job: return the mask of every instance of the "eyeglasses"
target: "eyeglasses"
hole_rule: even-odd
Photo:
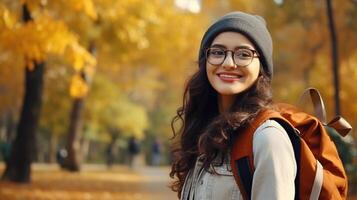
[[[233,56],[232,57],[235,64],[236,65],[242,67],[248,66],[252,62],[253,58],[255,58],[259,57],[257,51],[255,50],[250,49],[246,48],[241,48],[234,50],[228,50],[216,47],[211,47],[213,48],[207,48],[206,53],[206,59],[210,64],[215,65],[219,65],[223,64],[227,56],[227,52],[231,52]]]

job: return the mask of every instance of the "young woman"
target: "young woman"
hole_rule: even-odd
[[[262,17],[241,12],[233,12],[224,16],[209,27],[202,39],[199,54],[199,69],[188,82],[184,93],[183,104],[177,111],[177,115],[172,122],[174,135],[178,142],[173,150],[174,159],[170,176],[177,179],[172,185],[172,189],[177,192],[180,199],[189,200],[208,200],[243,199],[235,180],[230,165],[230,152],[235,136],[251,123],[258,113],[272,104],[271,85],[271,80],[273,72],[272,53],[272,41],[264,20]],[[255,132],[253,139],[254,172],[252,186],[251,199],[294,199],[295,190],[294,181],[296,174],[296,165],[293,148],[286,131],[275,120],[266,120]],[[181,120],[182,127],[178,130],[174,130],[174,123]]]

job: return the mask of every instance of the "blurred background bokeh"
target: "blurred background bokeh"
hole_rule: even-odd
[[[340,113],[355,127],[357,126],[357,0],[351,0],[204,0],[0,0],[0,163],[0,171],[3,179],[0,183],[0,197],[15,198],[18,189],[15,183],[35,183],[47,178],[39,175],[45,168],[51,169],[49,175],[56,172],[59,178],[66,177],[94,166],[102,170],[112,170],[106,177],[109,181],[117,175],[130,173],[140,166],[155,177],[164,177],[162,186],[167,188],[170,157],[171,120],[181,104],[185,81],[197,68],[198,47],[203,33],[216,18],[230,11],[239,10],[263,15],[273,38],[274,48],[274,69],[273,88],[275,101],[296,104],[303,89],[312,86],[319,89],[326,103],[328,120]],[[355,129],[344,139],[331,132],[349,175],[351,197],[357,193],[357,156],[355,140],[357,133]],[[57,199],[48,191],[49,198],[38,196],[32,199]],[[32,192],[28,192],[19,198],[31,199]],[[139,196],[131,197],[129,193],[128,199],[151,199]],[[100,195],[92,198],[106,199]],[[155,165],[160,171],[152,171]],[[124,185],[128,179],[120,179]],[[58,200],[64,194],[58,193]],[[80,196],[73,199],[87,199]],[[34,163],[37,167],[34,176]],[[111,196],[115,199],[126,199],[118,197]],[[45,188],[47,184],[37,186]],[[72,199],[70,195],[63,199]],[[67,173],[62,177],[61,172]]]

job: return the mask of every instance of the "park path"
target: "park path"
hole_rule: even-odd
[[[16,184],[5,182],[0,182],[0,199],[3,200],[58,200],[109,200],[164,200],[177,199],[176,194],[171,191],[168,187],[170,180],[168,176],[169,171],[169,167],[148,167],[144,166],[131,169],[125,166],[115,166],[108,170],[104,165],[85,165],[80,173],[71,173],[61,170],[55,165],[47,165],[35,164],[33,167],[33,176],[31,184]],[[0,164],[0,174],[3,170],[3,165]]]

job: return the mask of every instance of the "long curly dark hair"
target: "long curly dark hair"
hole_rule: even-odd
[[[177,112],[171,123],[173,134],[173,145],[172,150],[173,160],[170,177],[176,179],[171,186],[172,190],[178,192],[178,196],[180,197],[184,182],[189,170],[193,168],[198,156],[202,156],[203,160],[203,165],[206,169],[213,160],[217,157],[218,153],[227,153],[231,146],[234,134],[238,134],[240,128],[244,128],[251,120],[253,120],[260,110],[272,105],[271,79],[264,71],[262,66],[258,78],[254,84],[247,90],[239,94],[228,112],[220,115],[218,108],[218,100],[217,93],[209,82],[206,73],[206,59],[199,60],[199,69],[188,81],[184,91],[182,106],[178,108]],[[177,123],[179,123],[179,127],[177,129]]]

